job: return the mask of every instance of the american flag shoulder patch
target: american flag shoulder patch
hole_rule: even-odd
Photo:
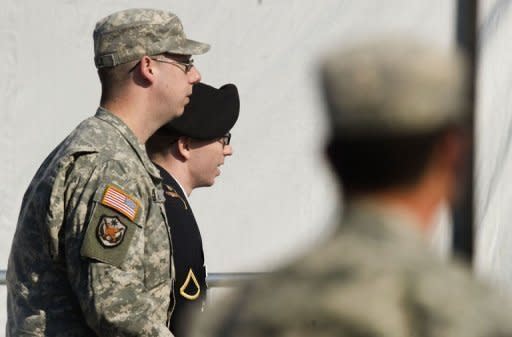
[[[134,198],[120,189],[114,186],[109,184],[106,188],[101,199],[101,204],[102,204],[115,210],[126,216],[126,217],[132,221],[134,221],[136,218],[140,209],[140,205],[138,201]]]

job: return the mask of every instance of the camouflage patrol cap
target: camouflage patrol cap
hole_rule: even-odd
[[[346,138],[413,134],[434,131],[449,125],[463,123],[469,115],[467,103],[469,85],[467,79],[467,65],[463,56],[455,50],[446,50],[436,49],[431,46],[407,41],[383,40],[379,42],[369,42],[347,49],[338,49],[327,55],[321,66],[321,75],[331,126],[332,136],[336,138]]]
[[[97,68],[112,67],[139,59],[145,55],[150,56],[165,53],[170,53],[188,55],[196,55],[206,53],[211,47],[207,44],[187,39],[180,20],[174,13],[155,9],[129,9],[114,13],[98,21],[93,34],[95,58],[95,64]]]

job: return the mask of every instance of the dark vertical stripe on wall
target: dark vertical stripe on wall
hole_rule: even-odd
[[[471,110],[470,122],[468,126],[471,139],[470,151],[466,168],[468,173],[463,177],[461,198],[452,206],[453,218],[453,251],[455,255],[464,259],[472,265],[474,252],[474,162],[475,154],[474,150],[475,120],[476,70],[478,52],[477,43],[477,0],[457,0],[456,37],[458,46],[466,52],[470,67],[470,72],[469,81],[471,81],[468,99]]]

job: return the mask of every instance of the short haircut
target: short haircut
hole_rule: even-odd
[[[423,174],[432,155],[434,149],[448,129],[443,129],[427,133],[387,137],[374,137],[351,139],[332,139],[327,146],[327,153],[334,170],[341,180],[345,193],[350,196],[383,190],[390,187],[408,186],[417,182]]]
[[[102,89],[101,100],[101,104],[112,98],[117,95],[118,91],[124,86],[131,76],[131,72],[137,65],[139,61],[135,61],[120,65],[113,67],[107,67],[98,69],[98,74],[100,81]]]
[[[158,131],[150,137],[146,142],[145,146],[149,157],[152,158],[158,154],[163,154],[161,155],[167,154],[170,150],[172,145],[177,142],[177,141],[181,135],[167,131],[168,132],[162,132]]]

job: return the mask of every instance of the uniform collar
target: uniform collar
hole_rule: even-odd
[[[186,192],[186,191],[179,181],[178,179],[174,178],[170,172],[169,171],[169,176],[175,181],[181,191],[183,196],[184,196],[187,201],[188,204],[189,202],[188,196]]]
[[[366,233],[371,233],[371,236],[384,236],[390,238],[412,242],[420,241],[427,242],[425,237],[421,233],[419,224],[414,215],[404,209],[396,207],[385,207],[371,200],[358,200],[347,203],[344,215],[343,227],[348,227],[363,234]]]
[[[162,181],[164,185],[166,184],[173,188],[182,198],[186,200],[186,203],[190,206],[189,200],[187,194],[185,190],[179,181],[175,178],[165,169],[161,166],[155,163],[154,162],[154,166],[160,171],[161,178],[162,176]]]
[[[154,178],[158,181],[162,180],[160,174],[158,170],[150,160],[145,149],[144,145],[139,142],[135,135],[129,127],[118,117],[111,112],[102,107],[98,107],[95,117],[99,119],[108,123],[118,130],[123,137],[130,145],[137,155],[144,166],[147,172]]]

